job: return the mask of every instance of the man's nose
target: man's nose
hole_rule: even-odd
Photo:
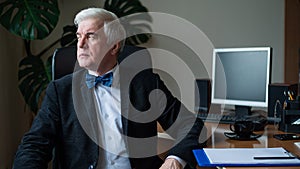
[[[87,44],[86,38],[84,37],[79,39],[78,38],[78,43],[77,41],[78,47],[82,48],[86,46]]]

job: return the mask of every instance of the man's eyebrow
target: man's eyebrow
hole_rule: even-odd
[[[94,32],[87,32],[86,35],[93,35],[97,33]]]
[[[88,32],[83,35],[93,35],[97,33],[95,32]],[[76,32],[76,35],[81,35],[81,33],[80,32]]]

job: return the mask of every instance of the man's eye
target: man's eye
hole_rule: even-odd
[[[82,38],[80,35],[76,35],[76,36],[78,40]]]
[[[76,36],[78,41],[79,40],[85,38],[87,40],[94,40],[98,39],[98,36],[95,34],[91,34],[81,35],[77,34]]]
[[[90,34],[86,37],[89,39],[93,40],[97,38],[95,34]]]

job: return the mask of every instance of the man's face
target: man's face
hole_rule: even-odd
[[[109,47],[106,42],[107,42],[106,36],[104,34],[103,29],[100,29],[103,27],[103,23],[99,19],[95,19],[91,18],[92,19],[87,19],[83,21],[78,25],[77,34],[78,41],[77,46],[77,59],[80,66],[93,71],[97,71],[98,68],[100,64],[105,64],[102,62],[107,62],[107,58],[110,58],[106,56],[109,49]]]

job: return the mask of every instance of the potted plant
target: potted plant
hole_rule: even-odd
[[[60,13],[58,4],[58,0],[6,0],[0,3],[0,24],[11,33],[23,38],[26,53],[22,60],[20,61],[18,74],[19,84],[19,88],[26,103],[35,116],[38,111],[40,101],[43,97],[43,93],[51,79],[51,66],[52,56],[50,56],[43,62],[42,56],[54,46],[59,43],[63,46],[73,45],[76,44],[76,38],[75,34],[76,28],[74,25],[68,25],[63,28],[63,35],[40,52],[36,54],[32,53],[31,44],[32,40],[42,40],[49,36],[50,34],[57,25]],[[113,12],[119,17],[121,17],[135,13],[142,12],[147,12],[147,9],[137,0],[106,0],[103,8],[104,8]],[[138,34],[138,35],[130,37],[126,39],[126,44],[139,44],[147,42],[150,38],[150,34]],[[131,30],[139,31],[140,28],[135,26],[135,24],[128,23]],[[151,22],[151,17],[146,15],[145,14],[144,20]],[[148,26],[144,25],[143,27],[149,28]]]

